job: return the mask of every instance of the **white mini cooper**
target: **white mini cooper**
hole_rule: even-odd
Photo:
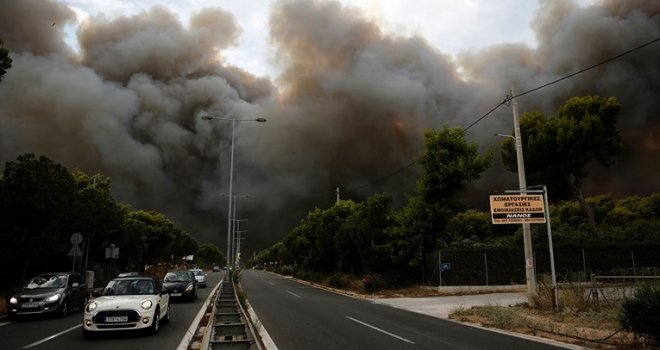
[[[86,305],[84,314],[82,331],[85,339],[102,332],[122,330],[142,330],[154,334],[158,332],[161,321],[168,322],[171,318],[169,295],[163,288],[159,280],[152,277],[138,276],[132,276],[112,279],[107,285],[100,296],[93,299]]]

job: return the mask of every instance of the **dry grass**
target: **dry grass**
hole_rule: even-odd
[[[502,329],[514,332],[528,334],[595,349],[625,350],[630,349],[654,349],[650,347],[645,347],[631,333],[623,331],[616,333],[620,328],[616,318],[618,308],[602,308],[598,311],[581,312],[567,311],[555,312],[529,308],[525,306],[504,307],[496,306],[487,306],[485,307],[474,307],[470,309],[458,309],[450,315],[450,319],[477,324],[487,327]]]

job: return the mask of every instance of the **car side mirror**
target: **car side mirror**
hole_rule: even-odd
[[[161,288],[160,295],[163,295],[168,293],[167,289],[163,288],[162,290]]]

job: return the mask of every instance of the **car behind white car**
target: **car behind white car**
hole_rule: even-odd
[[[86,305],[83,320],[83,336],[87,338],[102,332],[122,330],[142,330],[153,334],[158,333],[161,321],[168,322],[171,316],[170,310],[169,295],[162,287],[160,281],[152,277],[142,276],[133,276],[129,277],[116,278],[110,281],[104,289],[101,296],[95,298]]]
[[[201,269],[190,269],[194,274],[197,281],[199,287],[206,287],[206,273]]]

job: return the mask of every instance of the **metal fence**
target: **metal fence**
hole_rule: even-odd
[[[440,285],[440,277],[443,285],[499,285],[526,284],[525,263],[523,248],[518,249],[493,248],[489,249],[459,249],[443,250],[427,255],[421,277],[425,284]],[[555,268],[558,281],[589,282],[592,275],[625,276],[660,276],[660,245],[632,246],[556,247],[554,251]],[[535,271],[537,275],[550,274],[550,255],[547,247],[536,246],[533,253]]]

